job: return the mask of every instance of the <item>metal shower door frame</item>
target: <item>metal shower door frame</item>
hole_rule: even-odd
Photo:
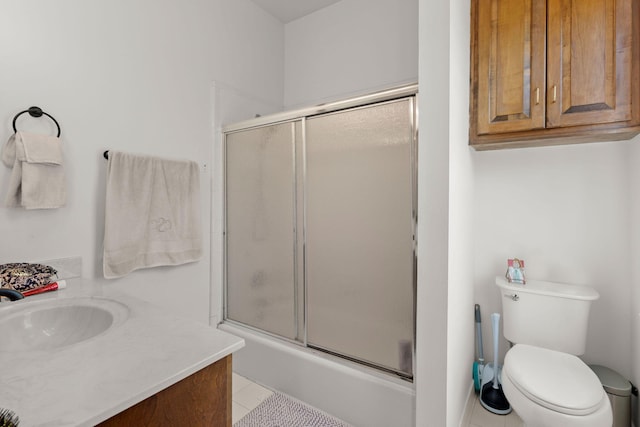
[[[310,117],[346,110],[365,108],[374,104],[397,101],[401,99],[412,98],[411,107],[412,138],[410,150],[411,154],[412,216],[411,220],[413,240],[412,280],[413,284],[413,364],[415,373],[415,361],[416,337],[415,332],[417,280],[417,177],[418,123],[417,84],[411,84],[367,95],[318,106],[259,117],[223,127],[223,187],[224,191],[223,226],[223,322],[233,324],[295,344],[303,348],[316,348],[309,346],[307,332],[308,321],[307,262],[306,232],[307,228],[307,209],[306,120]],[[292,185],[293,195],[294,240],[293,244],[294,310],[294,322],[297,334],[294,340],[228,318],[228,269],[227,249],[228,245],[227,214],[227,135],[237,132],[286,123],[291,123],[292,141],[292,159],[294,172]],[[400,372],[323,349],[318,349],[335,356],[397,375],[409,380],[413,378]],[[297,132],[299,124],[301,135],[299,142]],[[302,197],[302,213],[298,206]],[[301,298],[303,307],[299,307]]]

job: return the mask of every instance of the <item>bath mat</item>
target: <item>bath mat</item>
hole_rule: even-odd
[[[319,410],[279,392],[275,392],[271,396],[237,422],[233,427],[352,427],[352,426]]]

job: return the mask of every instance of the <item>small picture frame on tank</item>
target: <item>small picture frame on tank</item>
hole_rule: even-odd
[[[508,266],[506,274],[506,277],[509,283],[522,284],[526,284],[525,273],[525,268],[524,261],[517,258],[508,259]]]

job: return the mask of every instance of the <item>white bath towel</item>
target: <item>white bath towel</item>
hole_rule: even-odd
[[[21,206],[27,209],[47,209],[63,207],[66,201],[66,186],[61,143],[58,137],[22,132],[20,131],[10,137],[3,148],[2,159],[6,166],[13,167],[5,200],[6,206],[12,207]]]
[[[140,156],[109,150],[107,174],[103,272],[105,278],[115,278],[123,276],[137,269],[170,265],[177,265],[196,261],[202,258],[202,240],[200,218],[200,193],[198,164],[192,161],[169,160],[152,157]]]

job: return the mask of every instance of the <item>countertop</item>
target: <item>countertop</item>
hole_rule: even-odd
[[[0,339],[0,407],[12,410],[19,416],[21,426],[92,426],[103,421],[243,347],[243,339],[191,319],[177,317],[141,300],[121,292],[111,290],[108,284],[101,285],[85,279],[70,279],[65,289],[29,297],[19,301],[0,303],[0,322],[5,308],[53,298],[101,297],[111,299],[128,306],[123,320],[103,333],[80,343],[53,350],[15,352]]]

